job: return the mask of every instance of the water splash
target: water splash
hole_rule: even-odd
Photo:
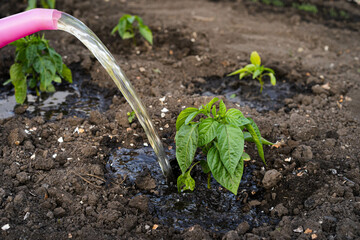
[[[58,21],[58,29],[70,33],[79,39],[93,54],[106,70],[136,114],[140,123],[144,129],[149,141],[157,156],[162,172],[168,180],[172,177],[172,171],[161,141],[156,133],[153,125],[144,106],[137,95],[128,79],[121,69],[112,55],[102,42],[99,39],[87,26],[77,19],[68,14],[62,13],[61,17]]]

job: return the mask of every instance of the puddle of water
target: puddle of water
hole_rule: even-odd
[[[66,116],[71,116],[84,117],[88,116],[92,110],[98,110],[103,111],[107,109],[110,104],[110,100],[105,100],[102,93],[93,89],[86,87],[82,87],[82,83],[84,79],[90,77],[77,72],[73,72],[75,81],[72,85],[66,84],[61,84],[56,86],[57,92],[50,94],[46,93],[42,93],[41,96],[37,96],[33,91],[28,93],[27,98],[27,103],[28,107],[25,116],[42,116],[49,120],[54,119],[61,113]],[[13,90],[12,89],[11,93],[5,92],[0,93],[0,119],[12,117],[15,115],[14,110],[17,104],[16,103]]]
[[[276,111],[277,110],[284,106],[284,99],[293,97],[296,94],[302,91],[295,84],[279,81],[274,87],[269,83],[264,83],[264,88],[262,93],[260,93],[260,85],[257,80],[246,80],[248,79],[239,80],[237,76],[225,77],[223,78],[216,76],[206,77],[205,78],[207,82],[204,84],[194,84],[199,89],[195,92],[207,96],[223,95],[230,101],[238,103],[242,106],[248,106],[255,109],[259,112],[262,112],[272,110]]]
[[[15,115],[13,111],[14,111],[14,108],[16,105],[15,97],[13,95],[9,96],[5,95],[7,94],[3,94],[1,95],[0,96],[0,119],[3,119],[12,117]]]
[[[132,185],[138,176],[140,176],[145,171],[149,172],[156,181],[157,185],[156,189],[149,192],[145,191],[141,194],[147,195],[150,200],[150,212],[160,220],[161,224],[171,226],[179,230],[198,224],[207,229],[221,233],[233,230],[243,221],[247,221],[251,227],[256,227],[260,226],[264,223],[271,223],[279,221],[268,216],[258,208],[254,207],[247,211],[244,209],[245,205],[243,202],[245,198],[249,201],[254,200],[262,200],[263,189],[259,188],[253,178],[252,172],[256,169],[256,165],[247,165],[244,172],[242,180],[239,187],[240,191],[237,196],[225,190],[212,178],[211,189],[207,189],[207,175],[201,173],[200,167],[193,170],[192,175],[196,182],[196,187],[194,192],[184,193],[178,193],[176,187],[167,185],[160,168],[156,160],[156,156],[151,148],[133,149],[122,149],[114,151],[111,155],[107,164],[108,171],[116,177],[118,175],[127,176],[126,184]],[[175,157],[175,151],[173,150],[167,154]],[[197,160],[201,159],[201,155],[197,155]]]

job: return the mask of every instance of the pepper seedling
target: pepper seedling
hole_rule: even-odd
[[[270,79],[272,85],[276,85],[276,79],[274,70],[270,68],[266,68],[262,65],[261,64],[261,59],[259,55],[256,51],[251,52],[250,60],[251,64],[246,65],[245,67],[237,70],[227,75],[231,76],[239,74],[239,78],[240,80],[245,77],[249,75],[252,75],[252,79],[258,79],[258,82],[259,80],[261,86],[260,91],[261,93],[263,90],[264,81],[263,78],[264,76],[268,76]]]
[[[48,41],[43,37],[32,35],[18,40],[10,44],[16,46],[15,63],[10,68],[10,79],[2,85],[5,85],[11,82],[14,86],[15,90],[15,98],[17,103],[23,104],[27,95],[27,87],[31,88],[35,88],[37,95],[39,96],[39,90],[43,92],[54,92],[55,88],[52,82],[61,83],[63,78],[67,82],[72,83],[72,74],[70,69],[63,63],[62,58],[54,49],[50,47]]]
[[[136,31],[140,31],[139,32],[152,46],[153,42],[153,37],[152,32],[149,27],[144,24],[142,18],[138,16],[134,15],[124,14],[119,20],[118,24],[114,27],[111,33],[113,36],[117,31],[122,39],[133,39],[135,45],[136,45],[135,38]],[[137,25],[135,24],[137,21]]]
[[[130,111],[132,112],[127,112],[128,120],[129,123],[131,124],[136,116],[134,111]]]
[[[259,130],[255,122],[250,117],[246,118],[239,109],[230,108],[228,111],[222,99],[219,104],[219,110],[214,104],[220,100],[215,97],[208,104],[195,108],[192,107],[184,109],[179,115],[176,122],[177,133],[175,138],[176,142],[176,157],[182,173],[178,178],[177,183],[179,193],[183,190],[194,190],[195,186],[195,181],[190,174],[193,168],[198,162],[192,165],[197,148],[201,149],[203,154],[207,155],[207,160],[201,160],[200,164],[204,173],[208,174],[208,188],[210,188],[210,174],[211,172],[216,181],[236,195],[242,176],[244,168],[244,161],[250,160],[250,156],[244,151],[244,146],[245,142],[255,142],[260,157],[266,166],[263,148],[263,144],[268,145],[274,144],[262,138]],[[204,116],[197,121],[192,121],[200,114]]]

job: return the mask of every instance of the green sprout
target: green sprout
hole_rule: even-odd
[[[17,103],[23,104],[27,95],[27,87],[31,88],[35,88],[37,94],[39,97],[39,90],[43,92],[54,92],[55,88],[52,82],[61,83],[63,78],[67,82],[72,83],[72,74],[70,69],[63,63],[62,58],[54,49],[50,47],[48,41],[43,37],[33,35],[18,40],[12,43],[16,48],[15,63],[10,68],[10,79],[2,85],[5,85],[11,82],[14,86],[15,90],[15,98]]]
[[[125,14],[120,18],[118,23],[114,28],[110,34],[114,34],[118,31],[119,34],[122,39],[128,39],[132,38],[134,42],[134,44],[136,44],[135,39],[135,35],[137,30],[152,46],[153,42],[153,37],[152,32],[149,27],[144,24],[142,18],[138,16],[134,15]],[[135,23],[137,20],[137,26]]]
[[[40,0],[40,2],[43,8],[49,8],[54,9],[55,7],[55,5],[56,1],[54,0]],[[33,9],[37,7],[37,0],[28,0],[28,8],[27,6],[26,11],[29,10]]]
[[[229,74],[228,76],[231,76],[239,74],[239,78],[240,80],[245,77],[251,74],[253,79],[258,79],[261,85],[260,92],[262,92],[264,83],[263,78],[264,76],[268,76],[270,79],[272,85],[276,85],[276,82],[275,73],[272,69],[268,68],[266,68],[262,65],[261,64],[261,59],[259,55],[255,50],[251,54],[250,60],[251,64],[246,65],[245,67],[237,70]]]
[[[312,4],[304,3],[300,4],[294,3],[293,2],[292,7],[302,11],[309,12],[315,14],[319,11],[318,10],[316,6]]]
[[[175,138],[176,142],[176,157],[182,173],[177,180],[178,191],[190,190],[193,191],[195,187],[195,181],[190,174],[195,165],[199,163],[204,173],[208,175],[208,188],[210,188],[210,179],[212,174],[216,181],[224,187],[236,195],[243,174],[244,166],[244,161],[250,160],[250,156],[244,152],[244,146],[245,142],[255,142],[260,157],[266,166],[263,148],[263,144],[268,145],[274,144],[261,137],[260,131],[254,121],[250,118],[245,118],[241,111],[234,108],[227,110],[222,99],[219,104],[219,111],[214,104],[220,99],[214,97],[207,105],[203,105],[199,108],[190,107],[183,110],[179,115],[176,122],[177,133]],[[202,160],[192,165],[197,148],[200,148],[203,154],[207,155],[207,160]],[[205,116],[198,121],[193,121],[193,119],[200,114]]]
[[[131,124],[136,116],[134,111],[130,112],[127,112],[128,120],[129,123]]]

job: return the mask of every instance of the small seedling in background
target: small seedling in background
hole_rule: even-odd
[[[131,124],[136,116],[134,111],[130,112],[127,112],[128,120],[130,124]]]
[[[251,64],[246,65],[245,67],[237,70],[229,74],[228,76],[236,75],[239,74],[239,79],[241,79],[251,74],[253,79],[258,79],[261,85],[260,92],[262,92],[264,83],[263,78],[264,76],[268,76],[270,79],[272,85],[276,85],[276,82],[275,73],[272,69],[268,68],[266,68],[262,65],[261,64],[261,59],[259,55],[255,50],[251,54],[250,60]]]
[[[56,1],[54,0],[40,0],[41,6],[44,8],[49,8],[54,9],[55,7],[55,5]],[[29,10],[33,9],[37,7],[37,0],[28,0],[28,8],[27,6],[26,11]]]
[[[152,45],[153,43],[153,37],[152,32],[149,27],[144,24],[142,18],[138,16],[134,15],[125,14],[119,19],[119,23],[115,26],[111,33],[112,34],[116,34],[114,33],[118,32],[121,38],[124,39],[128,39],[132,38],[135,44],[136,44],[135,39],[135,35],[137,31]]]
[[[70,69],[63,63],[62,58],[54,49],[50,47],[48,41],[43,37],[33,35],[18,40],[10,44],[16,46],[16,51],[15,62],[10,69],[10,79],[3,84],[5,85],[11,82],[15,88],[15,98],[17,103],[23,104],[27,95],[27,87],[34,88],[39,96],[39,90],[43,92],[54,92],[55,88],[52,82],[61,83],[61,78],[70,83],[72,83],[72,74]]]
[[[263,148],[263,144],[272,145],[272,143],[262,138],[259,130],[256,124],[251,118],[245,118],[241,111],[233,108],[228,110],[222,100],[219,102],[219,111],[214,104],[220,99],[214,97],[207,105],[203,105],[199,108],[190,107],[183,110],[179,115],[176,122],[177,133],[175,138],[176,142],[176,157],[182,173],[177,180],[178,191],[185,190],[189,190],[193,191],[195,187],[195,181],[190,174],[193,168],[198,162],[192,165],[197,148],[201,148],[203,154],[207,155],[207,160],[200,160],[201,169],[208,175],[208,188],[210,188],[210,182],[211,172],[218,183],[236,195],[242,176],[244,168],[244,161],[250,160],[250,156],[244,152],[244,142],[255,142],[260,157],[266,165]],[[193,119],[200,114],[206,116],[195,123]]]
[[[316,14],[318,11],[317,7],[315,5],[306,3],[298,4],[299,3],[294,3],[293,2],[292,7],[302,11],[308,12]]]

